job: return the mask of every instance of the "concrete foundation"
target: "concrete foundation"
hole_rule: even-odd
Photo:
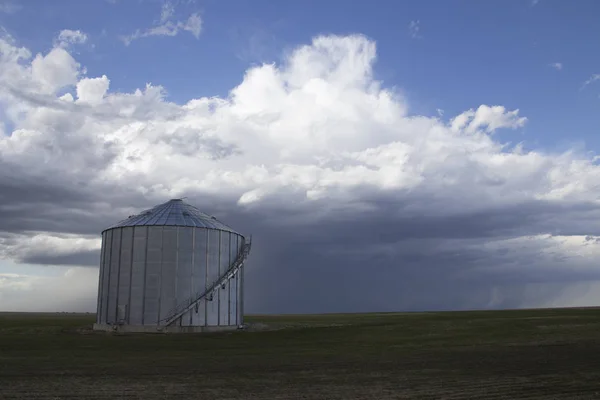
[[[97,323],[93,325],[93,330],[100,331],[124,333],[200,333],[219,332],[234,331],[242,328],[241,327],[235,326],[176,326],[160,326],[138,325],[117,325],[97,324]]]

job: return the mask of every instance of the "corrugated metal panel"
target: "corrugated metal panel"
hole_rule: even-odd
[[[117,293],[117,306],[128,306],[130,302],[131,282],[133,239],[133,227],[127,227],[122,230],[121,239],[120,265],[119,272],[119,287]],[[124,317],[128,319],[128,311],[127,309]]]
[[[101,313],[100,322],[102,324],[107,324],[108,308],[108,300],[110,277],[110,260],[112,253],[111,249],[112,237],[112,232],[105,232],[103,236],[104,240],[104,254],[102,270],[102,277],[103,281],[102,285],[103,291],[100,297],[101,297],[102,304],[99,308]]]
[[[219,276],[222,276],[229,268],[233,260],[230,260],[230,247],[231,243],[230,238],[230,233],[226,232],[221,232],[219,264]],[[229,325],[229,304],[230,300],[229,295],[229,282],[227,282],[224,287],[219,288],[219,325]]]
[[[108,291],[107,314],[107,323],[112,324],[116,323],[118,290],[121,246],[121,230],[117,230],[112,233],[112,238],[110,248],[111,253],[110,258],[110,274]]]
[[[229,232],[237,233],[230,227],[213,217],[200,211],[195,207],[178,199],[173,199],[165,203],[156,206],[151,209],[146,210],[136,215],[131,216],[106,229],[106,230],[120,227],[135,226],[183,226],[207,228],[217,229]]]
[[[219,258],[220,254],[219,250],[220,244],[220,231],[212,230],[208,230],[207,273],[207,281],[209,284],[217,280],[219,276]],[[207,306],[207,325],[219,325],[219,296],[215,295],[212,301],[206,302]]]
[[[230,299],[229,308],[229,320],[231,325],[238,325],[237,304],[239,300],[238,293],[238,285],[239,273],[234,278],[229,281],[229,295]],[[239,236],[232,234],[230,236],[230,260],[233,262],[236,258],[240,250],[238,243]]]
[[[169,316],[169,311],[176,307],[177,267],[177,227],[164,226],[163,230],[162,243],[163,248],[161,270],[161,284],[160,307],[159,320]]]
[[[139,325],[143,324],[144,303],[145,295],[146,252],[147,242],[147,227],[134,227],[133,250],[132,255],[131,288],[129,314],[129,323],[133,325]]]
[[[193,262],[194,256],[194,247],[193,234],[194,230],[186,227],[180,227],[178,230],[177,274],[176,280],[177,284],[176,289],[176,304],[180,304],[193,296],[192,285]],[[188,317],[182,321],[182,325],[190,325],[190,317]]]
[[[158,320],[160,292],[161,265],[162,261],[162,227],[148,227],[148,237],[146,261],[146,275],[144,301],[144,310],[143,321],[144,325],[155,325]]]
[[[193,293],[197,293],[205,289],[208,285],[206,281],[208,272],[207,265],[207,258],[208,230],[204,229],[195,229],[194,238],[194,264],[192,274],[192,289]],[[206,325],[206,318],[207,302],[203,299],[199,304],[196,313],[196,309],[193,310],[192,317],[192,325],[197,326],[202,326]]]
[[[100,263],[99,274],[98,281],[99,279],[97,298],[97,303],[96,324],[104,323],[101,319],[102,313],[102,307],[103,303],[102,300],[103,286],[104,278],[103,280],[104,262],[104,256],[106,244],[105,239],[105,234],[102,234],[102,241],[100,257]]]

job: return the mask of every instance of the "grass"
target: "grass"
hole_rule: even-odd
[[[210,334],[142,334],[117,335],[89,331],[95,315],[71,314],[24,314],[0,313],[0,399],[389,399],[600,399],[600,308],[471,312],[270,316],[249,316],[246,321],[255,326],[268,326],[271,330]]]

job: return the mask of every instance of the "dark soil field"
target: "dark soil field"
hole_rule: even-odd
[[[0,399],[366,399],[600,399],[600,309],[553,309],[483,312],[282,316],[254,316],[246,318],[253,328],[248,331],[216,334],[140,334],[118,335],[89,331],[95,316],[76,314],[0,314]]]

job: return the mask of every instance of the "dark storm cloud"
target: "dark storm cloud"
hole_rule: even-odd
[[[100,251],[79,251],[68,254],[54,255],[50,254],[44,255],[37,254],[33,255],[24,254],[20,259],[20,262],[31,264],[50,265],[71,266],[69,265],[78,266],[85,266],[97,268],[100,262]]]
[[[597,213],[597,209],[587,203],[568,206],[537,202],[449,216],[403,215],[397,211],[416,199],[380,198],[376,212],[333,215],[318,222],[299,225],[280,223],[292,217],[301,218],[309,209],[298,208],[295,215],[286,207],[260,206],[245,208],[235,205],[235,199],[226,200],[190,194],[186,201],[215,216],[245,235],[253,234],[253,248],[246,272],[246,305],[248,312],[304,312],[379,311],[471,308],[520,306],[525,297],[525,285],[538,282],[570,282],[585,279],[600,279],[600,274],[588,270],[575,272],[539,266],[535,254],[501,249],[488,249],[483,246],[488,239],[545,233],[552,228],[568,230],[574,234],[592,233],[581,216]],[[14,179],[2,198],[0,207],[4,230],[41,230],[98,235],[102,229],[126,217],[128,206],[140,211],[168,199],[144,198],[130,191],[116,188],[106,191],[84,187],[58,187]],[[79,252],[60,255],[20,255],[21,262],[49,265],[98,265],[99,251]],[[541,291],[536,294],[539,301],[549,299],[559,293],[559,289],[547,292]],[[328,204],[318,200],[313,207],[314,213]],[[571,213],[583,226],[569,223]],[[20,211],[10,211],[10,206],[18,206]],[[505,293],[499,301],[497,293]]]
[[[487,209],[470,211],[467,203],[461,212],[448,215],[424,211],[419,213],[402,211],[409,206],[426,202],[426,198],[403,198],[399,196],[390,195],[373,202],[373,211],[335,211],[320,215],[319,220],[313,223],[293,224],[293,222],[310,221],[312,215],[329,206],[327,201],[316,201],[304,209],[299,206],[297,210],[290,210],[282,199],[279,207],[275,203],[249,208],[246,212],[238,211],[234,216],[245,222],[243,214],[247,213],[274,229],[285,227],[296,239],[308,244],[338,245],[344,243],[392,243],[405,239],[457,239],[510,237],[532,235],[543,233],[577,235],[600,235],[600,228],[594,221],[590,221],[590,216],[600,216],[600,206],[589,203],[560,204],[541,201],[533,201],[501,206],[491,206]],[[229,210],[236,210],[235,204],[229,204]]]
[[[253,233],[254,243],[247,271],[247,308],[256,312],[301,312],[447,309],[493,307],[513,307],[522,305],[524,300],[544,302],[561,293],[560,288],[550,291],[539,290],[534,298],[526,297],[526,286],[531,283],[553,282],[567,285],[572,282],[600,279],[600,272],[587,270],[577,272],[540,264],[539,254],[522,252],[517,249],[486,249],[483,245],[492,237],[508,237],[546,233],[545,220],[564,218],[556,227],[569,226],[569,210],[595,212],[595,208],[588,205],[557,206],[549,203],[535,202],[490,211],[435,218],[427,215],[389,218],[391,210],[379,209],[381,214],[355,215],[351,218],[326,220],[316,224],[302,226],[277,224],[277,219],[284,216],[283,210],[254,208],[250,214],[232,206],[222,218],[243,233]],[[573,234],[581,234],[585,227],[570,226]],[[505,293],[499,301],[498,293]]]
[[[143,199],[132,188],[120,187],[116,185],[101,185],[83,180],[74,183],[69,177],[52,177],[32,176],[16,168],[11,168],[10,164],[0,163],[0,221],[2,221],[2,231],[16,233],[35,231],[45,231],[58,233],[97,234],[114,222],[114,218],[121,219],[126,218],[127,210],[133,207],[150,207],[154,205],[153,198]]]

